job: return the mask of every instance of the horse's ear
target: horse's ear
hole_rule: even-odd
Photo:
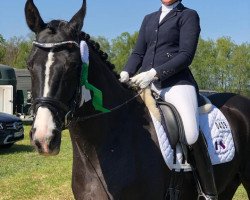
[[[86,0],[83,0],[82,6],[78,12],[73,16],[69,23],[70,23],[70,26],[79,31],[81,31],[82,27],[83,27],[83,23],[86,12]]]
[[[42,19],[38,10],[36,6],[34,5],[33,0],[27,0],[25,7],[25,12],[26,20],[27,24],[32,31],[37,34],[38,33],[43,30],[46,26],[46,25]]]

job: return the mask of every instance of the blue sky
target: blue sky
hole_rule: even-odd
[[[133,33],[139,29],[142,20],[145,15],[159,9],[160,5],[160,0],[125,0],[121,1],[115,0],[108,0],[104,1],[98,0],[87,0],[87,13],[83,30],[94,36],[103,36],[109,39],[115,38],[123,32]],[[182,3],[187,7],[193,8],[199,13],[201,20],[201,36],[205,39],[216,39],[219,37],[226,36],[231,37],[233,41],[239,44],[245,42],[250,43],[250,0],[240,0],[236,1],[228,0],[183,0]],[[26,25],[24,15],[24,5],[27,0],[1,0],[0,15],[0,33],[7,39],[14,36],[27,36],[30,32]],[[81,6],[81,0],[34,0],[45,22],[54,19],[62,19],[69,20]]]

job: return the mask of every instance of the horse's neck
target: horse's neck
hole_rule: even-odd
[[[90,57],[89,72],[88,79],[89,83],[93,85],[95,87],[102,92],[104,106],[110,109],[124,102],[128,99],[131,94],[131,93],[124,89],[117,78],[112,70],[108,68],[107,64],[95,53],[94,52],[91,56],[91,51],[90,53]]]
[[[75,166],[81,166],[79,173],[84,173],[80,176],[84,177],[83,180],[88,180],[90,185],[95,185],[101,188],[103,184],[106,189],[108,185],[112,186],[111,191],[117,191],[112,184],[114,176],[112,176],[113,172],[123,172],[128,174],[129,178],[134,178],[133,171],[134,173],[135,168],[140,168],[145,160],[145,154],[142,147],[145,146],[147,154],[149,158],[158,155],[156,160],[161,160],[158,151],[155,147],[156,140],[154,130],[150,117],[147,110],[143,104],[139,99],[135,99],[126,105],[116,110],[93,119],[88,120],[82,123],[79,122],[74,131],[71,131],[75,162],[76,162]],[[97,179],[88,179],[87,175],[90,176],[95,177],[97,173],[101,181]],[[143,160],[137,165],[135,160]],[[123,187],[125,183],[123,181],[119,187]],[[102,192],[105,191],[101,189]]]
[[[138,146],[142,143],[140,141],[150,140],[154,134],[152,126],[152,122],[147,109],[146,109],[144,104],[140,102],[139,97],[135,98],[135,94],[128,90],[123,88],[114,74],[98,56],[98,55],[90,50],[90,62],[89,67],[88,82],[101,91],[103,98],[103,107],[110,110],[110,112],[102,114],[96,117],[90,118],[83,122],[78,122],[77,125],[72,132],[73,138],[76,137],[78,141],[82,144],[83,151],[86,151],[92,161],[98,165],[97,158],[101,163],[105,157],[105,153],[110,152],[107,150],[113,151],[112,146],[118,145],[116,141],[121,143],[120,149],[126,152],[129,147],[134,145]],[[91,112],[91,101],[81,111],[84,115],[91,116],[93,111],[93,106]],[[86,108],[88,109],[86,114]]]

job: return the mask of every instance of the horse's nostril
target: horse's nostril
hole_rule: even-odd
[[[41,143],[37,140],[36,139],[35,144],[38,150],[41,150],[42,148],[42,147]]]
[[[60,148],[61,140],[61,132],[58,130],[53,130],[53,136],[50,141],[49,145],[50,149]]]
[[[36,130],[35,128],[34,128],[30,130],[30,134],[28,135],[30,135],[30,139],[33,140],[34,136],[34,134]]]

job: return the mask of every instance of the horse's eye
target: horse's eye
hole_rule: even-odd
[[[67,47],[71,49],[72,48],[75,46],[72,44],[68,44]]]
[[[29,71],[33,69],[33,66],[31,66],[27,65],[27,68]]]
[[[69,65],[72,69],[73,68],[77,66],[78,66],[78,62],[70,61],[69,63],[68,61],[68,67]]]
[[[49,28],[51,34],[56,34],[56,29],[54,27],[50,27],[49,25],[48,29]]]
[[[67,48],[68,51],[72,52],[76,50],[76,46],[73,44],[67,44],[66,48]]]
[[[29,60],[26,62],[27,66],[28,71],[29,70],[33,68],[33,62],[30,60]]]

